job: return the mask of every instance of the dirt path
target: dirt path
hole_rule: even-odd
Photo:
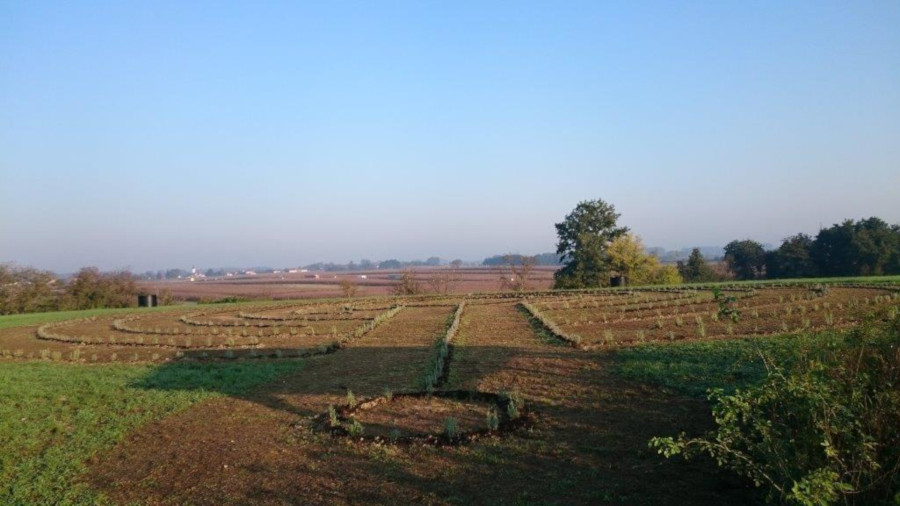
[[[407,308],[347,349],[310,360],[302,371],[243,398],[220,398],[144,428],[112,451],[96,458],[86,479],[121,504],[135,501],[153,504],[518,504],[527,503],[550,504],[738,504],[751,502],[749,493],[724,477],[709,464],[665,461],[646,449],[646,441],[653,435],[700,431],[708,425],[708,408],[701,402],[663,395],[655,390],[620,381],[609,373],[609,356],[557,345],[535,333],[525,314],[511,303],[467,306],[454,353],[448,386],[494,391],[515,388],[521,390],[536,418],[535,426],[520,433],[460,447],[362,445],[314,431],[306,418],[344,400],[349,387],[360,396],[379,395],[385,386],[398,390],[416,384],[425,368],[431,345],[443,330],[454,308]]]

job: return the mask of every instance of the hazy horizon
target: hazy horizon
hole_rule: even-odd
[[[555,224],[583,200],[601,198],[617,207],[621,220],[648,245],[670,249],[721,245],[744,237],[775,245],[787,236],[873,215],[900,224],[900,3],[797,2],[788,4],[528,2],[258,4],[226,5],[214,2],[34,2],[0,5],[0,259],[66,273],[88,265],[144,271],[170,267],[285,266],[334,261],[440,258],[474,260],[505,252],[537,253],[555,250]]]

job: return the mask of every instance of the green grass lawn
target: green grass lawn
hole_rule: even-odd
[[[256,385],[272,381],[280,375],[301,368],[300,361],[195,364],[187,363],[135,366],[113,365],[92,366],[38,362],[0,362],[0,505],[33,504],[102,504],[105,500],[75,479],[86,470],[84,462],[96,452],[109,448],[137,427],[218,395],[237,395]]]

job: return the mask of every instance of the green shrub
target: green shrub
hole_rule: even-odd
[[[351,423],[348,429],[348,432],[350,436],[358,437],[363,435],[364,431],[364,427],[361,423],[354,419]]]
[[[503,392],[500,396],[507,401],[506,409],[509,420],[513,420],[518,419],[521,415],[521,411],[525,403],[521,393],[517,391]]]
[[[495,408],[492,407],[488,409],[486,416],[486,423],[488,431],[496,431],[499,427],[499,417]]]
[[[458,424],[456,419],[452,417],[449,417],[444,420],[444,432],[448,439],[454,439],[458,434]]]
[[[756,485],[768,487],[770,501],[802,505],[847,504],[888,504],[900,496],[900,349],[900,319],[882,327],[861,326],[848,337],[849,347],[818,348],[811,339],[777,364],[772,355],[764,355],[768,376],[759,384],[726,396],[722,390],[711,390],[709,397],[716,402],[712,412],[718,428],[699,438],[654,437],[649,444],[666,457],[681,454],[687,458],[707,453],[719,464],[753,480]]]
[[[340,426],[340,422],[334,405],[329,405],[328,409],[329,423],[329,427],[334,428]]]

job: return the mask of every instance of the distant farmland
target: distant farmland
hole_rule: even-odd
[[[357,284],[359,296],[387,295],[399,283],[398,278],[406,271],[400,270],[371,270],[367,271],[352,271],[263,274],[250,276],[243,276],[207,278],[193,282],[186,280],[146,281],[139,283],[142,289],[152,292],[167,292],[177,299],[194,301],[220,298],[230,296],[249,298],[291,299],[305,298],[337,297],[342,295],[340,283],[345,280]],[[428,282],[438,276],[453,276],[449,292],[456,293],[491,292],[501,289],[500,278],[507,274],[503,268],[484,267],[459,269],[419,267],[409,271],[424,291],[433,291]],[[528,280],[529,287],[536,290],[545,290],[551,288],[556,267],[535,267]]]
[[[841,333],[863,321],[890,318],[900,307],[900,287],[894,284],[860,285],[792,283],[777,285],[723,285],[720,290],[730,298],[728,312],[710,288],[611,289],[569,292],[542,291],[263,302],[100,312],[20,326],[12,319],[0,328],[0,386],[5,397],[0,413],[0,440],[4,441],[0,503],[34,502],[196,504],[413,504],[759,504],[763,496],[747,482],[723,473],[710,460],[666,461],[647,448],[648,439],[659,434],[700,433],[712,426],[703,391],[707,386],[739,387],[759,379],[764,369],[753,357],[753,348],[790,346],[796,334]],[[326,283],[266,278],[228,281],[229,293],[238,286],[292,290],[299,286],[332,288]],[[480,270],[464,274],[459,293],[493,281]],[[388,273],[378,273],[359,283],[372,291],[389,289]],[[216,282],[166,284],[191,289],[216,291]],[[552,271],[541,269],[539,279],[548,284]]]

